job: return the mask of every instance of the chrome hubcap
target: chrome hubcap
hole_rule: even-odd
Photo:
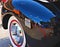
[[[23,44],[24,37],[24,33],[23,30],[18,23],[15,22],[11,24],[11,34],[12,38],[16,44],[21,45]]]

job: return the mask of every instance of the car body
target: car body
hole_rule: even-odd
[[[47,38],[49,40],[51,40],[51,38],[49,39],[49,37],[52,37],[54,33],[54,27],[56,23],[55,24],[55,19],[57,16],[55,15],[59,14],[59,12],[57,8],[55,8],[54,3],[55,5],[56,3],[57,7],[60,2],[56,1],[58,2],[49,2],[48,0],[48,3],[44,1],[44,2],[39,1],[35,0],[37,1],[31,0],[25,0],[27,1],[23,0],[7,0],[6,2],[4,1],[6,3],[3,3],[2,13],[3,17],[2,21],[3,25],[2,23],[4,29],[8,29],[10,34],[9,35],[10,40],[13,46],[14,47],[50,47],[48,46],[52,47],[55,43],[57,42],[53,43],[53,44],[52,46],[52,43],[48,42],[50,43],[47,42]],[[54,40],[55,42],[54,37],[51,42]],[[21,37],[21,39],[18,38]],[[60,7],[58,7],[59,8],[60,10]],[[20,37],[15,37],[18,36]],[[46,44],[48,43],[49,45]],[[15,34],[16,36],[14,36]],[[46,43],[45,41],[46,39]],[[17,32],[17,35],[16,34]]]

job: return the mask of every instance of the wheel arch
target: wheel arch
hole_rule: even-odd
[[[8,29],[8,23],[9,19],[11,16],[15,16],[14,13],[10,12],[8,12],[4,14],[2,20],[2,25],[4,29]]]

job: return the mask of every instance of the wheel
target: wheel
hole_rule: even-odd
[[[8,23],[8,28],[9,34],[9,38],[11,42],[13,47],[25,47],[26,43],[26,39],[24,31],[22,26],[21,25],[21,24],[17,19],[15,16],[11,16]]]

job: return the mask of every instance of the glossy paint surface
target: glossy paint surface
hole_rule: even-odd
[[[41,4],[35,1],[31,0],[13,0],[12,3],[12,4],[15,8],[16,9],[20,11],[27,17],[34,21],[36,23],[40,23],[41,21],[46,22],[50,22],[50,19],[56,16],[48,9]]]

